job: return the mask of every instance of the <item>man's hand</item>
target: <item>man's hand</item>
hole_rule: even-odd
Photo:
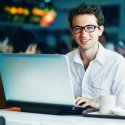
[[[25,54],[35,54],[36,52],[37,45],[36,44],[34,45],[30,44],[32,45],[29,45],[25,52]]]
[[[94,98],[89,98],[77,97],[76,100],[76,105],[83,107],[89,106],[97,109],[99,108],[99,100],[93,99]]]

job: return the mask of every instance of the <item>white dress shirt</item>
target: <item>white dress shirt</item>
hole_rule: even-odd
[[[100,95],[111,94],[116,95],[117,101],[117,105],[125,107],[125,58],[118,54],[118,53],[105,49],[99,42],[99,49],[98,51],[95,59],[91,61],[85,72],[85,69],[82,60],[81,60],[79,48],[73,51],[68,53],[67,56],[68,57],[71,71],[73,86],[75,97],[79,97],[77,96],[83,97],[99,99]]]

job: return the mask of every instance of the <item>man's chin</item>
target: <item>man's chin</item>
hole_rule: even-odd
[[[85,45],[87,46],[83,45],[80,45],[80,49],[82,50],[86,50],[85,51],[89,49],[89,46]]]

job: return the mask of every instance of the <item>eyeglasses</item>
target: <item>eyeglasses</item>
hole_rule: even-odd
[[[99,28],[99,26],[95,25],[87,25],[83,27],[81,26],[76,26],[72,27],[72,29],[73,33],[78,34],[76,33],[80,33],[84,30],[83,29],[87,32],[90,33],[95,31],[95,28]]]

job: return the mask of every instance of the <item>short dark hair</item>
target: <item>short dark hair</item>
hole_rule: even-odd
[[[36,44],[36,38],[32,31],[26,29],[22,29],[22,28],[18,30],[13,37],[13,43],[14,51],[15,53],[20,52],[25,52],[28,46],[32,44],[34,44],[32,45]]]
[[[74,8],[69,11],[69,15],[68,19],[71,27],[72,27],[72,21],[74,17],[75,16],[83,14],[91,14],[95,15],[96,19],[97,17],[97,22],[99,26],[104,25],[104,16],[100,7],[96,5],[92,4],[87,4],[83,3],[81,4],[77,7]]]
[[[2,44],[7,37],[6,33],[2,30],[0,30],[0,41]]]

